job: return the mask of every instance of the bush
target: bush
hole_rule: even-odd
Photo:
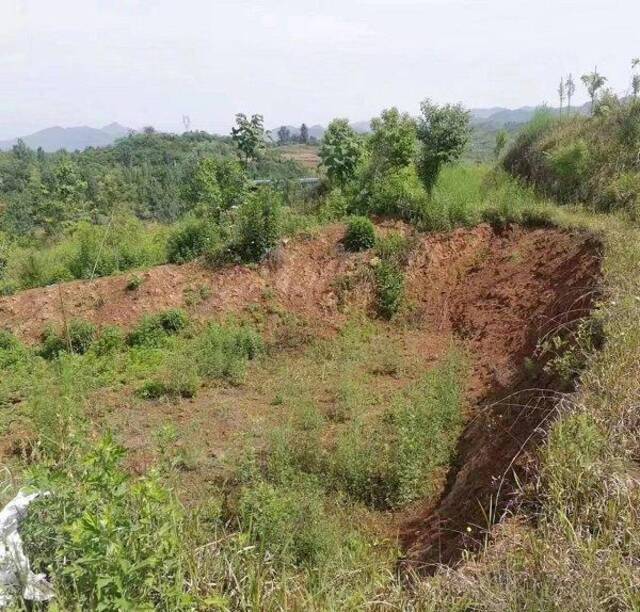
[[[159,399],[165,397],[173,397],[192,398],[196,395],[199,384],[197,377],[191,376],[186,379],[178,379],[174,376],[170,376],[170,380],[166,381],[154,380],[146,381],[138,391],[138,395],[144,399],[150,399],[148,400]]]
[[[125,288],[129,291],[134,291],[138,289],[142,285],[143,281],[142,277],[138,275],[132,275],[128,280]]]
[[[182,309],[173,309],[154,315],[145,315],[138,324],[127,336],[127,343],[131,346],[158,346],[167,335],[172,335],[180,331],[188,325],[188,316]]]
[[[37,488],[51,491],[51,495],[39,498],[30,507],[21,527],[25,550],[34,571],[49,574],[56,588],[56,605],[63,609],[111,610],[124,609],[182,609],[191,607],[183,586],[185,578],[182,516],[177,502],[153,474],[134,481],[121,467],[125,451],[106,437],[78,464],[65,464],[63,471],[41,470],[30,483]]]
[[[366,217],[355,217],[349,222],[344,240],[345,248],[349,251],[355,252],[371,248],[375,243],[375,229],[373,223]]]
[[[92,350],[96,355],[101,356],[112,354],[123,349],[125,345],[125,336],[122,330],[116,326],[106,326],[101,331],[97,339],[92,346]]]
[[[76,227],[71,243],[72,253],[68,264],[68,268],[73,277],[78,279],[110,275],[137,267],[153,265],[164,262],[164,255],[162,245],[156,238],[154,233],[147,230],[143,224],[135,218],[126,217],[115,220],[112,225],[101,226],[81,223]]]
[[[67,329],[57,330],[50,326],[45,329],[42,335],[42,345],[39,352],[41,356],[47,359],[54,359],[62,352],[69,352],[77,354],[83,354],[87,352],[96,338],[96,327],[90,322],[78,319],[74,319],[67,325]]]
[[[237,238],[233,248],[234,252],[242,261],[253,262],[258,262],[273,248],[277,245],[281,231],[281,196],[274,190],[269,188],[260,190],[247,199],[239,208],[237,226]]]
[[[356,196],[352,206],[353,212],[360,214],[375,214],[398,218],[413,222],[421,218],[428,199],[427,194],[413,166],[371,174],[366,171],[360,179],[360,190]]]
[[[263,350],[263,343],[261,337],[253,331],[247,328],[210,324],[196,339],[188,351],[186,358],[193,366],[201,377],[211,379],[222,379],[232,383],[239,383],[244,373],[246,361],[253,359]]]
[[[379,315],[386,319],[391,319],[398,311],[402,303],[404,296],[404,274],[401,268],[397,262],[388,260],[382,260],[375,269],[376,297],[376,308]]]
[[[170,263],[174,263],[181,264],[195,259],[210,250],[215,244],[219,237],[217,229],[212,223],[204,219],[200,219],[192,218],[182,223],[175,229],[170,234],[167,241],[167,258]]]
[[[400,507],[436,491],[438,472],[442,467],[448,465],[462,427],[462,378],[464,370],[463,362],[457,353],[451,353],[443,363],[429,372],[422,381],[412,387],[388,409],[382,420],[369,427],[357,422],[339,436],[329,469],[336,487],[370,506],[378,508],[391,508]]]
[[[324,563],[330,556],[336,544],[334,528],[324,512],[322,490],[309,478],[299,480],[294,487],[273,485],[261,482],[245,490],[240,501],[239,517],[241,525],[264,552],[277,557],[280,561],[316,568]]]

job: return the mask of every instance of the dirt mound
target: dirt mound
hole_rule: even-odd
[[[513,470],[521,474],[527,466],[527,452],[538,440],[538,430],[555,406],[558,383],[536,366],[525,368],[525,360],[534,358],[538,339],[556,329],[563,329],[589,311],[598,284],[600,265],[598,242],[588,235],[553,229],[530,230],[514,227],[499,231],[487,225],[435,235],[416,235],[417,244],[407,266],[407,294],[413,310],[404,321],[412,330],[411,345],[423,348],[425,364],[435,359],[430,353],[436,337],[441,348],[455,338],[462,341],[470,353],[469,422],[462,436],[440,501],[414,514],[402,527],[402,540],[407,552],[406,563],[419,571],[441,562],[451,563],[460,558],[463,548],[478,545],[480,531],[487,526],[486,509],[491,505],[495,519],[509,502]],[[213,271],[196,264],[157,267],[142,274],[142,285],[134,290],[127,289],[129,275],[35,289],[0,299],[0,325],[13,331],[27,341],[36,341],[45,325],[81,316],[99,325],[116,324],[128,329],[145,314],[187,305],[195,318],[212,319],[266,304],[312,323],[318,333],[339,328],[348,318],[341,310],[340,278],[366,279],[371,254],[349,254],[340,246],[345,226],[334,225],[313,236],[297,239],[282,246],[269,260],[258,266],[233,266]],[[364,306],[371,299],[370,282],[356,282],[351,297]],[[397,224],[379,224],[379,231],[397,230],[411,232],[408,226]],[[193,303],[188,300],[193,292],[201,297]]]
[[[264,264],[253,267],[237,265],[213,271],[194,263],[181,266],[163,265],[140,274],[142,282],[139,288],[132,290],[127,288],[131,274],[97,279],[91,282],[77,281],[26,291],[0,299],[0,325],[29,342],[37,341],[44,327],[49,324],[59,325],[74,317],[87,319],[100,326],[113,324],[130,329],[143,315],[171,308],[188,306],[195,318],[210,319],[238,312],[252,305],[270,299],[277,300],[281,307],[310,321],[318,320],[326,324],[337,325],[344,319],[337,309],[337,298],[333,283],[337,277],[352,270],[362,258],[345,253],[340,243],[345,228],[337,225],[326,229],[321,235],[284,245]],[[190,305],[189,294],[201,294],[203,298]]]

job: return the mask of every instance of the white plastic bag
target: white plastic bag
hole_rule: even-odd
[[[25,600],[42,601],[50,600],[54,595],[52,586],[46,579],[44,574],[35,574],[31,572],[29,560],[24,553],[21,539],[18,529],[19,521],[26,516],[28,505],[38,497],[47,493],[38,492],[30,494],[19,492],[14,499],[9,502],[0,513],[0,607],[7,607],[20,593]]]

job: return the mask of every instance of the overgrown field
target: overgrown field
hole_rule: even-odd
[[[111,170],[123,181],[136,173],[136,141],[78,158],[34,158],[19,149],[8,173],[26,180],[10,192],[3,219],[0,309],[13,328],[0,331],[1,502],[23,487],[51,492],[32,505],[21,529],[34,570],[46,573],[56,588],[53,609],[219,609],[620,610],[640,607],[637,403],[640,355],[640,234],[626,215],[591,212],[541,199],[539,181],[529,187],[498,169],[441,162],[430,155],[439,108],[423,104],[430,121],[416,124],[393,109],[376,120],[371,138],[361,143],[337,120],[322,153],[327,178],[316,192],[306,192],[291,184],[257,189],[247,182],[257,166],[227,160],[224,143],[198,138],[198,147],[221,148],[191,157],[185,142],[171,142],[184,172],[177,180],[180,206],[166,215],[139,211],[139,196],[92,219],[87,205],[100,199],[85,192],[60,208],[66,220],[47,223],[60,168],[43,181],[37,227],[11,227],[28,202],[26,174],[74,163],[82,176],[91,157],[125,155]],[[479,485],[466,496],[484,518],[443,516],[460,522],[468,552],[457,550],[458,565],[421,565],[423,532],[460,474],[477,466]],[[171,308],[147,308],[141,318],[109,316],[108,301],[122,299],[105,290],[89,312],[71,284],[47,289],[48,283],[125,273],[126,282],[105,278],[102,287],[119,290],[131,304],[147,303],[146,283],[167,261],[169,273],[200,275],[177,296],[156,296]],[[492,414],[487,454],[497,439],[516,449],[499,475],[482,464],[463,465],[469,430]],[[35,334],[21,297],[31,302],[58,290],[60,311]],[[573,121],[530,128],[507,154],[504,164],[512,171],[524,144],[574,130]],[[154,172],[164,169],[162,137],[146,133],[143,168],[150,164],[149,149],[158,153]],[[601,130],[604,118],[585,119],[585,130]],[[336,164],[335,151],[349,153]]]

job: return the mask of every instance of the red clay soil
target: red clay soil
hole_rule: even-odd
[[[344,319],[338,311],[333,282],[339,275],[350,272],[361,259],[345,253],[340,243],[345,228],[335,225],[313,239],[300,239],[279,249],[271,260],[255,267],[236,265],[213,271],[196,264],[159,266],[140,274],[143,282],[137,290],[127,290],[129,275],[100,278],[91,282],[77,281],[26,291],[0,299],[0,327],[11,330],[26,342],[36,342],[47,325],[60,325],[73,318],[83,318],[101,326],[112,324],[129,329],[145,315],[176,307],[184,307],[190,289],[208,288],[210,295],[191,309],[195,318],[210,319],[241,311],[251,305],[275,298],[284,309],[307,320],[337,325]]]
[[[557,382],[537,372],[532,379],[523,366],[526,359],[534,357],[538,339],[555,329],[562,329],[589,312],[600,275],[599,243],[589,235],[548,228],[531,230],[513,227],[500,231],[483,224],[475,228],[434,235],[420,235],[406,270],[408,299],[413,304],[415,340],[428,344],[435,334],[461,338],[470,353],[469,422],[463,434],[441,498],[409,519],[401,532],[408,566],[419,570],[457,561],[465,547],[476,545],[479,526],[486,527],[486,509],[499,492],[498,511],[508,503],[513,469],[521,471],[527,462],[527,452],[538,440],[536,433],[555,405]],[[0,327],[8,328],[28,342],[36,342],[46,324],[82,317],[99,325],[116,324],[128,329],[144,315],[183,305],[189,288],[209,287],[210,296],[191,308],[192,316],[210,320],[268,302],[315,325],[317,331],[338,329],[347,319],[339,307],[340,297],[335,280],[347,274],[362,279],[361,270],[368,268],[371,254],[347,254],[340,244],[345,227],[335,224],[313,237],[295,240],[283,246],[271,260],[255,267],[232,266],[214,272],[195,263],[182,266],[164,265],[142,273],[143,283],[137,290],[126,290],[129,275],[68,283],[24,292],[0,299]],[[371,289],[365,281],[353,293],[362,305],[371,300]],[[397,224],[378,227],[382,232],[392,228],[407,232],[411,229]],[[548,391],[526,391],[533,387]]]
[[[444,492],[436,504],[423,509],[404,526],[402,537],[406,555],[403,565],[419,572],[430,572],[440,563],[453,564],[461,559],[463,551],[478,548],[489,525],[498,520],[513,499],[513,482],[525,480],[534,468],[531,451],[538,443],[566,384],[545,373],[540,362],[532,368],[524,368],[525,359],[534,357],[539,340],[549,334],[563,334],[590,311],[597,292],[600,275],[599,243],[592,237],[553,230],[534,230],[511,229],[496,235],[487,228],[479,228],[471,233],[487,252],[466,270],[458,282],[445,289],[441,303],[454,332],[465,341],[474,359],[471,396],[477,400],[471,411],[470,420],[458,443],[457,455],[449,472]],[[440,257],[445,261],[451,249],[464,248],[461,237],[447,242]]]

